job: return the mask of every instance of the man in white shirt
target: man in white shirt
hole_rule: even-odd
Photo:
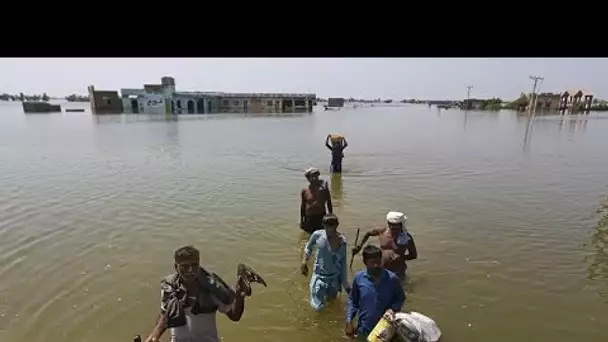
[[[240,320],[244,311],[244,300],[243,285],[239,279],[234,291],[217,276],[200,267],[200,252],[192,246],[186,246],[177,250],[174,255],[176,272],[164,278],[161,282],[161,311],[156,324],[152,332],[145,342],[157,342],[168,328],[171,334],[171,342],[219,342],[216,323],[216,311],[223,313],[231,320],[236,322]]]

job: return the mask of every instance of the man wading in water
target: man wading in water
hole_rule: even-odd
[[[348,144],[345,138],[340,139],[335,141],[332,140],[332,136],[328,135],[326,139],[326,146],[331,152],[331,173],[342,173],[342,163],[344,156],[344,151],[348,145]]]
[[[319,179],[320,171],[316,168],[310,168],[305,171],[305,176],[309,182],[309,186],[301,191],[300,227],[303,230],[311,234],[316,230],[323,229],[322,220],[326,213],[332,213],[333,209],[330,192],[327,183],[324,181]]]
[[[389,212],[386,217],[387,222],[387,226],[373,229],[365,233],[359,245],[354,247],[352,251],[353,255],[359,253],[366,241],[372,236],[378,236],[382,253],[382,267],[394,272],[400,279],[404,280],[407,267],[406,261],[416,259],[418,255],[415,243],[413,237],[407,230],[406,224],[407,218],[402,212]]]
[[[313,272],[310,282],[310,304],[316,311],[320,311],[325,305],[328,299],[335,299],[341,291],[343,287],[347,294],[351,292],[347,277],[347,245],[346,238],[336,230],[339,224],[337,216],[333,214],[327,214],[323,219],[323,225],[325,229],[316,231],[312,234],[305,248],[305,255],[302,261],[301,269],[302,275],[308,275],[308,267],[307,263],[311,256],[313,248],[317,247]]]
[[[240,320],[244,310],[244,286],[240,278],[234,290],[229,287],[217,276],[200,267],[200,252],[192,246],[185,246],[175,251],[174,258],[176,272],[164,278],[161,282],[161,311],[154,329],[146,341],[151,342],[159,341],[165,330],[170,329],[172,342],[219,342],[216,324],[216,311],[222,312],[231,320],[236,322]]]

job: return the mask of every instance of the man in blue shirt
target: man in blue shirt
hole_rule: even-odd
[[[320,311],[326,304],[326,300],[336,298],[343,288],[347,293],[351,292],[347,277],[347,247],[346,238],[340,233],[336,231],[339,223],[336,215],[332,214],[328,214],[323,217],[322,222],[324,229],[313,232],[305,248],[305,255],[302,261],[301,270],[302,274],[307,275],[308,271],[307,263],[311,256],[313,247],[317,247],[313,272],[310,282],[310,304],[316,311]]]
[[[348,303],[345,332],[347,336],[354,337],[356,333],[358,339],[365,340],[369,334],[382,317],[385,311],[392,315],[396,312],[400,311],[405,301],[405,294],[398,276],[392,272],[381,267],[382,257],[382,251],[377,246],[369,245],[364,248],[362,253],[364,262],[366,269],[357,273],[354,277]],[[357,313],[359,318],[356,328],[353,321]]]

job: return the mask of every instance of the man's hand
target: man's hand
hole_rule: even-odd
[[[150,336],[144,341],[147,342],[159,342],[160,340],[154,336]]]
[[[303,275],[306,276],[308,275],[308,268],[307,264],[303,262],[301,265],[300,270]]]
[[[243,280],[239,278],[235,286],[235,291],[237,295],[242,297],[251,296],[251,287],[248,287],[243,284]]]
[[[346,336],[350,338],[354,338],[355,336],[355,328],[351,321],[351,323],[346,323],[345,329],[344,331]]]
[[[395,312],[391,309],[388,309],[384,314],[383,316],[388,320],[391,321],[393,320],[395,316]]]
[[[347,285],[347,286],[344,287],[345,292],[348,294],[350,294],[351,290],[351,287]]]
[[[301,228],[299,229],[304,229],[304,224],[305,226],[304,220],[301,220],[300,223],[299,227]]]
[[[361,245],[358,245],[352,248],[352,254],[355,255],[359,253],[361,251],[362,247]]]

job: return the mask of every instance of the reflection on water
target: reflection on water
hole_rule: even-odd
[[[604,290],[600,290],[600,295],[606,299],[608,303],[608,199],[606,199],[597,210],[598,218],[597,224],[592,235],[590,244],[593,250],[593,254],[588,258],[591,262],[588,269],[588,279],[601,282]]]
[[[332,199],[332,203],[335,207],[339,207],[343,206],[343,202],[344,195],[343,188],[342,173],[332,173],[330,180],[330,187]]]

